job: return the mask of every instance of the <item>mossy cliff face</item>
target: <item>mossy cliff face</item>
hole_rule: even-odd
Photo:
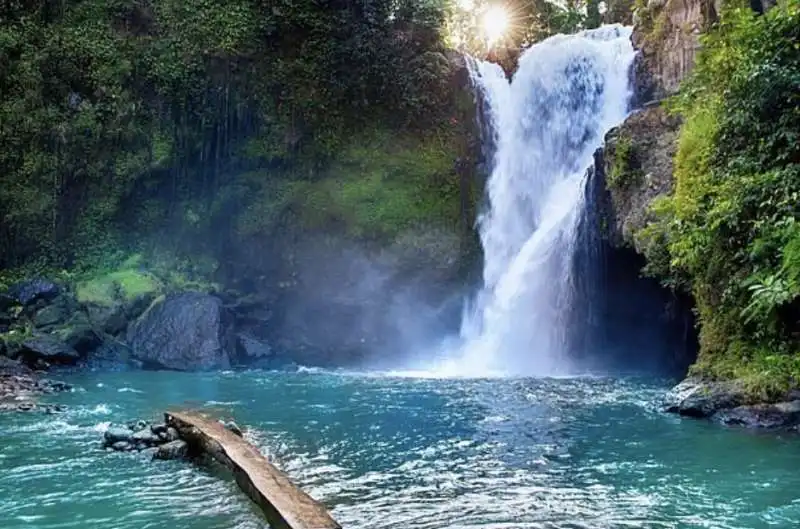
[[[700,378],[735,382],[737,399],[717,399],[737,406],[756,401],[779,401],[798,397],[791,391],[800,385],[800,300],[798,242],[800,179],[797,136],[800,131],[797,96],[800,85],[800,51],[795,44],[800,36],[800,4],[795,0],[787,0],[766,11],[767,6],[731,3],[715,6],[702,2],[641,6],[637,14],[637,41],[643,49],[644,81],[639,77],[639,101],[672,95],[663,108],[656,102],[633,114],[621,127],[609,135],[604,160],[612,206],[611,223],[613,240],[632,246],[649,259],[645,271],[660,278],[669,287],[693,295],[700,334],[699,356],[690,373]],[[750,424],[745,411],[724,415],[714,407],[708,414]],[[675,403],[674,410],[693,414],[691,401],[703,392]]]
[[[220,272],[223,283],[247,295],[246,331],[279,347],[299,349],[309,363],[331,363],[331,354],[343,363],[358,361],[368,352],[388,356],[387,349],[411,346],[404,337],[440,330],[458,311],[455,303],[447,309],[448,299],[458,299],[459,290],[480,260],[480,248],[474,228],[482,181],[479,169],[481,152],[475,118],[475,103],[462,57],[450,54],[445,70],[449,87],[442,121],[423,129],[398,133],[377,125],[353,135],[330,161],[318,169],[313,178],[299,180],[292,174],[270,180],[255,178],[243,209],[236,213]],[[416,329],[426,320],[430,327]]]
[[[646,242],[636,236],[654,219],[650,207],[656,198],[672,193],[674,187],[673,170],[673,159],[676,151],[680,121],[678,117],[669,115],[660,105],[654,105],[635,112],[620,126],[609,132],[605,140],[603,163],[611,203],[608,235],[615,246],[631,246],[639,253],[646,254]]]

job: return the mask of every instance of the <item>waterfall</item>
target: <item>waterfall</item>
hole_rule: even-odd
[[[461,333],[462,344],[459,358],[451,361],[448,370],[478,376],[489,373],[543,376],[574,373],[569,356],[568,337],[574,322],[570,321],[571,308],[582,300],[576,298],[574,258],[578,241],[578,224],[585,207],[586,171],[607,130],[625,120],[630,93],[627,73],[634,57],[629,28],[615,25],[575,34],[554,36],[530,48],[521,56],[517,71],[510,84],[499,65],[474,60],[469,61],[472,80],[490,111],[483,113],[495,153],[487,186],[488,205],[478,221],[484,253],[483,287],[465,310]]]

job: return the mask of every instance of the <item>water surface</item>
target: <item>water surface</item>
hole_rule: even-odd
[[[800,442],[790,437],[754,434],[661,414],[657,405],[666,385],[655,381],[631,379],[446,380],[304,372],[291,374],[259,372],[200,374],[134,372],[74,375],[68,380],[81,389],[51,399],[71,406],[63,415],[0,415],[0,527],[7,529],[101,528],[250,529],[266,525],[234,483],[182,462],[152,462],[142,455],[105,452],[98,447],[102,429],[110,422],[157,417],[167,406],[188,405],[233,418],[249,429],[246,434],[313,496],[328,504],[343,527],[355,529],[536,528],[800,528]]]

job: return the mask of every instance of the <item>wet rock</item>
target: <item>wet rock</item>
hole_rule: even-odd
[[[121,304],[107,305],[87,304],[86,309],[90,322],[94,327],[107,334],[114,336],[123,331],[128,326],[128,320],[126,314],[125,307]]]
[[[136,432],[131,436],[131,440],[137,444],[137,446],[145,447],[154,445],[159,443],[160,441],[159,437],[150,430],[150,428],[145,428],[141,430]]]
[[[240,437],[243,437],[243,433],[242,431],[234,421],[228,421],[222,423],[225,428],[230,431],[236,435]]]
[[[32,370],[17,360],[16,360],[2,356],[0,356],[0,375],[25,375],[29,376],[33,374]]]
[[[118,443],[131,444],[134,433],[130,429],[122,427],[109,427],[104,434],[104,441],[107,446],[113,446]]]
[[[159,435],[163,434],[166,435],[167,429],[167,425],[163,424],[155,424],[150,426],[151,432],[155,435]]]
[[[130,451],[134,449],[134,447],[131,443],[124,441],[119,441],[110,445],[111,448],[116,451]]]
[[[186,458],[188,454],[188,447],[187,443],[181,440],[176,440],[171,442],[161,445],[153,455],[153,459],[166,460],[173,460]]]
[[[201,293],[185,293],[169,297],[153,306],[134,324],[129,328],[127,337],[134,357],[142,362],[146,368],[191,371],[222,369],[229,368],[233,341],[230,332],[228,316],[219,298]]]
[[[90,369],[95,369],[107,371],[116,371],[133,369],[137,369],[141,367],[141,363],[131,358],[131,350],[126,344],[113,340],[109,340],[104,342],[96,349],[88,353],[85,362],[86,367]]]
[[[99,348],[103,343],[103,339],[95,330],[90,323],[87,317],[82,313],[77,313],[72,316],[68,322],[51,331],[51,334],[78,352],[81,356],[85,356],[91,352]]]
[[[68,313],[66,312],[64,307],[59,304],[52,304],[46,306],[34,314],[33,321],[34,326],[38,328],[45,328],[53,326],[66,321],[68,317]]]
[[[138,432],[150,426],[149,422],[140,419],[132,422],[128,423],[128,428],[134,432]]]
[[[58,296],[60,289],[56,284],[51,281],[41,278],[37,278],[17,283],[11,286],[6,293],[0,296],[0,305],[18,304],[23,306],[27,306],[40,299],[47,300],[51,300]]]
[[[178,440],[180,437],[178,432],[175,428],[171,427],[168,427],[166,433],[166,441],[171,442]]]
[[[669,392],[665,400],[665,411],[689,417],[702,418],[708,418],[720,411],[737,407],[745,403],[745,395],[740,386],[734,382],[722,382],[706,381],[695,378],[689,378],[679,384]]]
[[[715,415],[713,419],[727,425],[733,425],[759,429],[789,429],[800,426],[800,399],[788,402],[782,402],[774,404],[763,404],[740,406],[727,410],[722,410]]]
[[[23,362],[31,366],[41,365],[43,361],[46,364],[74,365],[80,358],[80,354],[74,349],[55,337],[48,335],[35,335],[35,336],[23,342],[20,352]]]
[[[241,333],[237,335],[237,360],[244,365],[256,365],[268,363],[275,357],[275,352],[270,345],[248,334]]]

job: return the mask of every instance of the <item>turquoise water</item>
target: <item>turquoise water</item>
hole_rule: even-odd
[[[344,527],[365,529],[524,528],[800,528],[800,441],[789,437],[759,435],[665,415],[656,406],[667,384],[637,379],[482,380],[443,380],[305,372],[292,374],[259,372],[198,374],[136,372],[74,375],[66,379],[80,389],[50,399],[70,405],[70,411],[58,416],[0,415],[0,527],[6,529],[96,528],[247,529],[266,525],[233,483],[184,462],[151,462],[145,455],[104,452],[98,445],[106,423],[143,417],[156,418],[166,406],[187,405],[235,418],[253,440],[310,493],[327,504]]]

